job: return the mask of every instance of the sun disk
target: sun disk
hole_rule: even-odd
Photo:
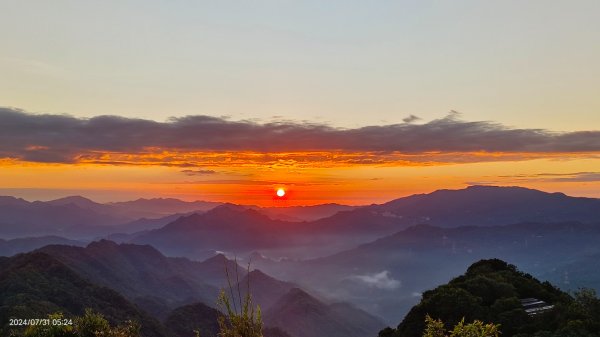
[[[279,188],[278,190],[277,188],[276,195],[279,197],[283,197],[285,194],[286,193],[284,189],[283,188]]]

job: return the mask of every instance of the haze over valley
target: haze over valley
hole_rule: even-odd
[[[386,326],[395,326],[421,298],[423,292],[449,280],[480,259],[500,258],[542,280],[547,280],[568,292],[582,286],[600,290],[600,275],[594,266],[600,251],[599,199],[571,197],[560,193],[549,193],[517,187],[471,186],[460,190],[443,190],[396,199],[386,203],[352,207],[334,204],[300,207],[270,208],[222,203],[188,202],[172,199],[154,199],[115,203],[97,203],[82,197],[69,197],[46,202],[29,202],[19,198],[2,197],[0,204],[3,236],[11,238],[0,241],[0,252],[4,257],[2,274],[6,283],[22,268],[40,268],[33,261],[43,257],[76,277],[119,294],[158,324],[164,324],[173,313],[184,310],[215,308],[219,289],[227,287],[226,268],[243,285],[250,284],[250,293],[264,313],[265,324],[298,337],[323,336],[374,336]],[[78,309],[46,297],[54,306],[77,313]],[[53,269],[36,272],[43,278]],[[31,301],[41,300],[42,289]],[[16,313],[8,308],[3,317]]]
[[[600,19],[600,0],[316,1],[141,1],[20,1],[0,1],[0,256],[0,337],[600,337]]]

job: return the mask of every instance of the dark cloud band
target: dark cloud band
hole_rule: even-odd
[[[268,153],[281,152],[325,151],[340,152],[399,153],[410,155],[429,153],[501,152],[508,153],[553,153],[600,152],[600,131],[588,131],[560,133],[541,129],[517,129],[486,121],[472,122],[462,121],[454,112],[446,117],[421,124],[414,124],[415,117],[400,124],[344,129],[321,124],[284,122],[259,123],[248,121],[234,121],[208,116],[192,116],[173,118],[166,122],[110,116],[100,116],[87,119],[65,115],[33,114],[17,109],[0,108],[0,157],[35,162],[75,162],[83,157],[105,152],[114,153],[139,154],[163,150],[187,152],[216,151],[247,151]]]

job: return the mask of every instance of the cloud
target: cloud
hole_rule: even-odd
[[[410,123],[422,119],[419,117],[411,114],[407,117],[401,120],[406,123]]]
[[[565,182],[595,182],[600,181],[600,172],[576,172],[578,173],[556,174],[543,174],[537,175],[540,177],[548,181]]]
[[[253,121],[232,121],[224,118],[205,116],[190,116],[170,119],[164,122],[115,116],[99,116],[91,118],[79,118],[67,115],[35,114],[12,108],[0,108],[0,157],[22,161],[68,163],[81,162],[115,164],[135,164],[188,166],[231,165],[242,156],[258,162],[267,162],[271,165],[287,165],[304,162],[330,162],[348,165],[380,165],[390,163],[408,164],[412,163],[423,164],[439,162],[461,162],[528,159],[560,153],[588,153],[600,151],[600,131],[556,132],[540,129],[517,129],[486,121],[469,122],[461,120],[458,114],[452,113],[445,117],[421,124],[404,123],[344,129],[316,123],[283,121],[260,123]]]
[[[195,170],[189,169],[185,169],[187,170],[183,170],[180,172],[184,173],[189,176],[204,175],[213,175],[217,173],[217,171],[213,170],[203,169]]]
[[[398,289],[401,285],[401,281],[392,278],[389,271],[385,270],[379,273],[360,275],[354,275],[349,278],[355,280],[356,280],[367,285],[367,286],[382,289],[389,290]]]
[[[600,182],[600,172],[574,172],[570,173],[547,173],[527,174],[505,175],[494,177],[486,177],[486,180],[464,182],[468,185],[493,185],[504,184],[508,182],[518,183],[529,182]]]
[[[574,173],[544,173],[531,176],[528,178],[531,179],[555,182],[595,182],[600,181],[600,172],[576,172]],[[525,176],[524,179],[528,179]]]

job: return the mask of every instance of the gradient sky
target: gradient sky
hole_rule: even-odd
[[[398,196],[442,188],[458,188],[475,183],[520,185],[571,194],[600,197],[600,26],[598,1],[180,1],[0,1],[0,107],[0,130],[5,137],[0,145],[0,193],[44,199],[79,193],[103,201],[159,196],[269,204],[275,187],[284,186],[290,190],[290,203],[301,204],[334,201],[354,204],[385,201]],[[140,120],[164,137],[154,141],[151,130],[116,146],[111,139],[84,140],[88,128],[114,130],[113,120],[89,122],[86,118],[102,115],[121,116],[129,127],[137,128]],[[192,130],[187,139],[208,138],[206,123],[183,116],[212,116],[232,139],[229,143],[175,141],[168,129]],[[32,126],[50,122],[42,116],[72,115],[72,120],[53,120],[41,130]],[[58,141],[65,129],[82,131],[80,147],[75,133]],[[252,141],[254,131],[258,139],[267,134],[260,144]],[[244,137],[234,137],[240,129],[248,130]],[[272,125],[284,126],[285,131],[268,129]]]

